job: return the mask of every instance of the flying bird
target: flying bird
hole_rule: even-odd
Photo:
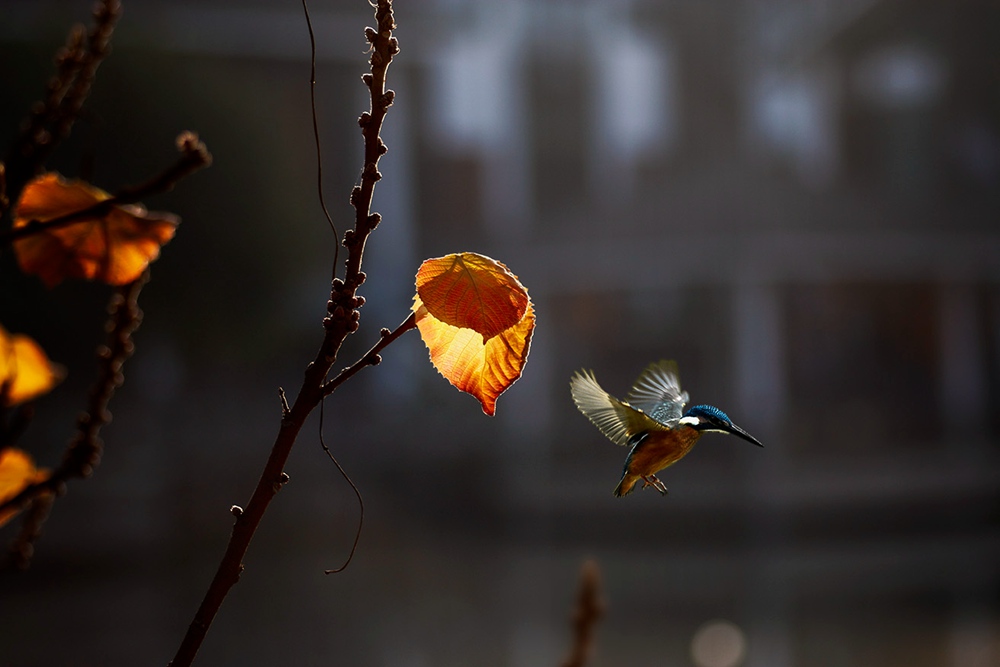
[[[651,486],[665,496],[668,488],[654,474],[675,463],[688,453],[704,432],[716,432],[735,435],[763,448],[762,443],[737,425],[720,409],[710,405],[697,405],[683,411],[689,397],[680,387],[677,363],[671,360],[660,360],[649,365],[637,379],[624,400],[613,397],[600,387],[592,371],[578,370],[570,380],[571,393],[576,406],[608,438],[617,445],[627,445],[629,449],[621,479],[614,491],[615,496],[622,497],[630,493],[641,479],[643,488]]]

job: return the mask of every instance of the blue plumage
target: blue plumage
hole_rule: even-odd
[[[728,415],[718,408],[714,406],[702,404],[700,405],[693,406],[685,412],[683,416],[688,417],[703,417],[712,416],[725,422],[731,424],[732,422]]]

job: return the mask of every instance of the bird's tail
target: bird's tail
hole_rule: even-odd
[[[635,475],[631,475],[626,472],[614,490],[614,496],[619,497],[623,497],[629,494],[633,490],[635,485],[638,481],[639,477]]]

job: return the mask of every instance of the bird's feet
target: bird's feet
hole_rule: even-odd
[[[650,486],[663,495],[667,495],[668,491],[664,483],[654,475],[650,475],[646,476],[642,476],[643,482],[643,488]]]

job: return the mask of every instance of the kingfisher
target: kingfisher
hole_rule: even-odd
[[[571,393],[576,406],[608,438],[617,445],[627,445],[630,450],[625,462],[622,478],[613,492],[617,498],[629,494],[639,481],[643,482],[642,488],[651,487],[666,496],[668,488],[654,474],[675,463],[688,453],[704,432],[715,432],[735,435],[760,447],[762,443],[736,424],[719,408],[709,405],[696,405],[684,411],[689,393],[681,391],[677,363],[671,359],[651,363],[640,375],[623,401],[613,397],[601,388],[591,370],[577,371],[571,379]]]

